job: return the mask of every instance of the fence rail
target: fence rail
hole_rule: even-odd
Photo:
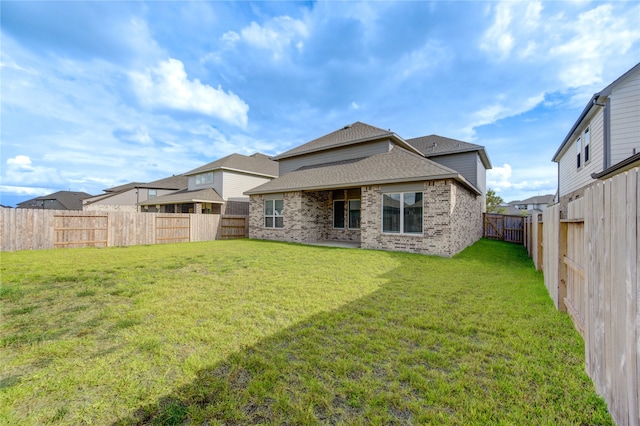
[[[597,391],[606,401],[616,424],[640,426],[640,293],[639,289],[640,249],[639,237],[640,213],[640,167],[604,181],[596,183],[586,189],[583,197],[568,204],[567,219],[560,219],[560,205],[550,207],[541,215],[534,215],[525,221],[525,244],[538,270],[543,270],[545,285],[557,308],[568,313],[585,342],[585,361],[587,373],[593,381]]]
[[[198,214],[173,214],[121,212],[68,211],[0,208],[0,233],[1,251],[31,250],[70,247],[103,247],[169,243],[173,242],[204,241],[219,239],[221,234],[221,220],[227,216]],[[229,216],[235,218],[244,216]]]

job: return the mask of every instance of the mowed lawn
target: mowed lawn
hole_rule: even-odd
[[[611,418],[584,371],[583,343],[567,315],[556,311],[544,288],[542,275],[535,271],[522,246],[483,240],[451,259],[401,253],[320,247],[261,241],[240,240],[106,249],[62,249],[1,254],[0,424],[386,424],[612,424]]]

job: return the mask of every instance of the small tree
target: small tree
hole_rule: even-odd
[[[501,208],[501,204],[505,201],[501,197],[497,195],[493,189],[488,189],[486,195],[486,209],[487,213],[503,213],[504,209],[505,208]]]

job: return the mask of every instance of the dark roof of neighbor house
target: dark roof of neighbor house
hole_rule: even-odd
[[[536,196],[530,197],[524,200],[520,200],[512,201],[508,203],[509,205],[524,204],[549,204],[553,202],[554,196],[553,194],[548,194],[546,195]]]
[[[140,185],[144,185],[144,183],[140,182],[132,182],[110,188],[105,189],[102,191],[109,193],[119,193],[138,187],[140,187]]]
[[[640,167],[640,152],[639,152],[616,164],[606,169],[599,173],[592,173],[591,176],[594,179],[606,179],[613,176],[636,167]]]
[[[476,188],[457,172],[428,159],[394,145],[391,151],[360,159],[343,161],[321,165],[304,167],[286,174],[278,178],[245,192],[246,195],[303,190],[323,190],[353,187],[367,185],[409,182],[450,178],[457,180],[476,194],[481,194]]]
[[[213,188],[206,188],[204,189],[194,190],[190,191],[185,189],[166,195],[143,201],[137,204],[142,206],[147,205],[181,204],[199,202],[223,204],[225,202]]]
[[[141,184],[136,187],[142,188],[157,189],[172,189],[177,190],[186,188],[188,185],[188,177],[184,175],[174,175],[169,177],[150,182],[145,184]]]
[[[105,193],[90,197],[90,200],[87,200],[85,204],[89,205],[120,194],[136,188],[159,189],[174,190],[185,189],[188,185],[188,177],[183,175],[174,175],[169,177],[147,183],[133,182],[104,190]]]
[[[636,72],[640,72],[640,63],[638,63],[602,90],[593,95],[576,121],[568,133],[551,160],[558,163],[560,155],[568,143],[573,137],[575,132],[585,118],[596,105],[596,103],[600,103],[601,98],[606,98],[610,96],[614,88],[628,77]]]
[[[274,160],[278,160],[335,148],[345,146],[386,138],[390,139],[407,150],[419,152],[416,148],[409,144],[403,139],[389,130],[386,130],[360,122],[356,122],[342,128],[273,157]]]
[[[41,201],[54,200],[61,204],[68,210],[82,210],[82,200],[91,197],[91,195],[85,192],[63,191],[59,191],[48,195],[37,197],[17,204],[17,208],[41,208],[43,205]]]
[[[424,156],[428,158],[437,156],[476,151],[478,152],[486,169],[492,168],[489,158],[483,146],[441,136],[433,134],[431,135],[415,138],[408,139],[405,141],[418,149]]]
[[[197,168],[185,173],[185,175],[192,175],[220,169],[225,169],[273,177],[279,176],[279,167],[278,163],[272,160],[267,156],[261,153],[256,153],[249,156],[235,153]]]

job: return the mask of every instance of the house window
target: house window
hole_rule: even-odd
[[[576,152],[577,168],[580,168],[581,166],[581,140],[579,137],[576,141]]]
[[[333,227],[339,229],[344,229],[344,210],[345,204],[344,200],[334,200],[333,204],[334,208],[333,215]]]
[[[395,193],[383,194],[383,233],[418,234],[422,234],[423,212],[423,196],[422,192],[408,192],[404,193]]]
[[[590,139],[590,131],[588,127],[585,130],[583,138],[584,142],[584,161],[585,165],[588,161],[589,163],[590,155],[589,149]]]
[[[197,174],[195,178],[196,178],[196,185],[211,184],[213,183],[213,172],[209,172],[207,173]]]
[[[283,210],[284,200],[264,200],[264,216],[265,220],[264,223],[266,228],[283,228]]]
[[[349,200],[349,212],[348,216],[349,220],[349,229],[360,229],[360,224],[361,200]]]
[[[156,198],[157,196],[157,190],[155,189],[149,189],[148,193],[148,197],[149,199]]]

